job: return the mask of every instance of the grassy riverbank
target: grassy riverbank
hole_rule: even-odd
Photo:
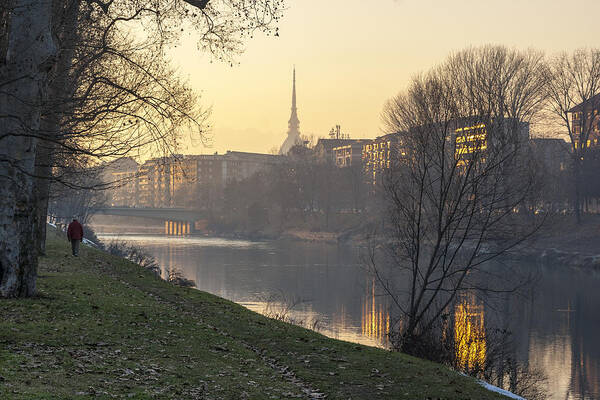
[[[460,376],[444,367],[400,354],[331,339],[305,329],[265,318],[231,302],[197,290],[178,288],[160,280],[132,263],[84,246],[80,258],[71,257],[66,241],[50,235],[47,256],[42,258],[38,277],[39,296],[33,299],[0,301],[0,399],[40,399],[101,398],[255,399],[312,398],[343,399],[498,399],[503,398],[482,388],[471,379]]]

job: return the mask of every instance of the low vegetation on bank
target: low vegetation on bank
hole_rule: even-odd
[[[0,344],[0,399],[122,398],[245,399],[322,398],[337,399],[498,399],[502,397],[479,386],[473,379],[461,376],[445,367],[401,354],[332,339],[302,328],[267,318],[226,300],[194,289],[177,287],[159,279],[153,274],[128,261],[85,246],[80,257],[71,257],[66,241],[51,234],[48,243],[47,257],[41,258],[37,298],[1,300]]]

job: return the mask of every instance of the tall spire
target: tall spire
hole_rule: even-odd
[[[299,120],[297,115],[296,98],[296,78],[295,65],[293,71],[293,83],[292,98],[291,115],[288,124],[288,136],[291,132],[295,131],[299,134]]]
[[[293,79],[292,100],[291,113],[290,118],[288,122],[288,127],[287,136],[279,151],[280,154],[287,154],[292,147],[297,144],[301,142],[299,127],[299,120],[297,115],[296,96],[296,78],[295,65],[293,71]]]
[[[293,73],[293,82],[292,101],[292,115],[296,114],[296,79],[295,66],[294,64]]]

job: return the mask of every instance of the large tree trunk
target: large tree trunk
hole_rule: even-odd
[[[35,156],[37,141],[35,137],[39,131],[41,106],[45,99],[47,76],[53,64],[56,51],[51,34],[52,8],[52,0],[14,0],[9,24],[6,63],[0,74],[0,115],[0,123],[0,297],[32,296],[35,292],[36,282],[37,258],[34,223],[36,218],[34,190]]]

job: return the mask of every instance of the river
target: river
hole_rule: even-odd
[[[155,235],[99,235],[104,242],[118,240],[138,245],[154,256],[161,266],[164,277],[170,267],[180,270],[184,276],[195,281],[197,288],[241,304],[255,311],[272,315],[279,314],[334,338],[370,345],[385,347],[391,320],[388,303],[361,262],[360,250],[353,246],[291,241],[277,241],[261,242],[204,237],[170,237]],[[473,304],[463,311],[470,314],[470,330],[495,321],[506,320],[520,358],[548,377],[546,388],[552,400],[577,400],[600,399],[600,314],[596,308],[600,303],[600,274],[590,271],[577,271],[565,268],[534,265],[517,265],[521,270],[534,270],[539,279],[526,296],[506,295],[501,305]],[[483,348],[473,352],[487,351],[483,342]]]

